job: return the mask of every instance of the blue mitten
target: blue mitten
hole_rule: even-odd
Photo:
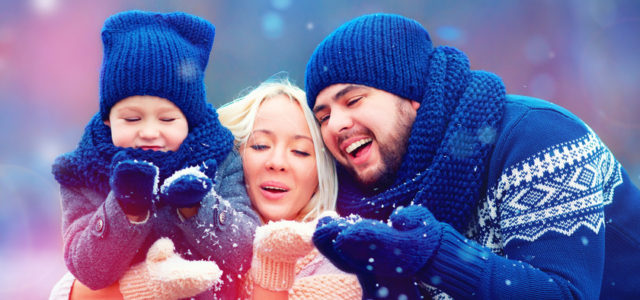
[[[415,205],[404,208],[399,206],[391,215],[387,224],[377,221],[364,219],[352,225],[337,236],[334,245],[337,252],[353,266],[357,266],[358,273],[368,272],[384,276],[392,276],[413,277],[420,269],[424,267],[435,251],[439,247],[442,234],[442,224],[438,222],[427,208]]]
[[[200,168],[201,173],[202,172],[208,177],[213,180],[215,178],[215,174],[217,170],[218,165],[216,160],[214,159],[209,159],[204,162]]]
[[[352,215],[346,218],[325,217],[320,219],[316,225],[316,229],[313,235],[312,240],[317,249],[326,257],[338,268],[345,272],[351,273],[355,273],[357,269],[353,266],[350,266],[349,261],[343,259],[336,251],[334,244],[337,236],[351,225],[360,220],[358,216]]]
[[[156,188],[158,180],[159,172],[158,168],[150,162],[134,160],[128,157],[124,151],[116,153],[112,161],[112,170],[109,182],[111,189],[123,210],[126,214],[133,215],[140,215],[144,214],[151,208],[152,202],[157,192]]]
[[[336,239],[352,226],[363,220],[358,216],[352,215],[346,218],[340,218],[326,217],[319,220],[313,238],[313,242],[320,252],[332,262],[335,266],[344,271],[350,273],[356,273],[358,279],[363,291],[363,299],[419,299],[420,296],[418,288],[414,280],[410,278],[394,276],[394,273],[378,275],[368,271],[363,271],[358,266],[356,261],[351,260],[347,257],[343,256],[335,246]]]
[[[418,282],[411,278],[388,276],[379,276],[372,274],[356,274],[363,292],[363,299],[423,299],[418,288]]]
[[[201,171],[199,167],[191,167],[177,171],[170,177],[165,180],[160,190],[160,201],[176,208],[183,208],[196,206],[210,191],[213,186],[213,181]]]

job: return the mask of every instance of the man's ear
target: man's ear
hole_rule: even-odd
[[[416,101],[412,100],[410,100],[412,108],[417,111],[420,106],[420,103]]]
[[[106,126],[110,127],[110,121],[109,120],[105,120],[103,121]]]

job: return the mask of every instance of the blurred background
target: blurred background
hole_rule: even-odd
[[[45,299],[53,285],[65,271],[62,251],[58,187],[49,169],[56,156],[75,148],[89,119],[98,109],[98,82],[102,51],[100,30],[106,17],[119,11],[137,9],[166,12],[178,10],[198,15],[212,22],[216,27],[216,36],[206,77],[208,100],[218,106],[233,99],[247,89],[283,70],[302,87],[306,62],[316,45],[329,33],[341,24],[359,15],[376,12],[398,13],[416,19],[428,29],[435,45],[450,45],[467,52],[473,69],[484,69],[498,74],[505,80],[508,92],[544,98],[567,108],[586,121],[609,147],[636,183],[640,183],[640,81],[640,2],[635,0],[541,0],[413,1],[337,0],[315,1],[284,0],[225,1],[159,1],[0,0],[0,298]]]

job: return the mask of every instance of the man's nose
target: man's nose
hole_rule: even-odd
[[[330,117],[328,121],[328,128],[332,131],[330,132],[339,133],[344,130],[351,128],[353,125],[353,121],[349,113],[339,109],[334,109],[336,110],[332,111]]]

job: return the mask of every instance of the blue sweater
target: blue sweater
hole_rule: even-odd
[[[242,163],[237,152],[231,152],[223,162],[219,165],[215,175],[215,184],[211,192],[204,198],[197,215],[183,221],[175,209],[166,206],[151,212],[151,216],[145,223],[133,224],[128,220],[112,193],[105,198],[95,191],[87,188],[72,188],[61,185],[63,213],[63,233],[65,262],[70,272],[79,280],[92,289],[103,288],[117,281],[131,265],[143,260],[151,244],[161,237],[168,237],[172,239],[178,252],[186,259],[195,260],[209,259],[216,262],[223,272],[224,283],[216,295],[223,299],[235,299],[240,280],[238,276],[246,272],[250,266],[254,230],[259,222],[257,215],[253,210],[244,186]],[[203,294],[199,298],[212,298]]]
[[[428,264],[421,279],[432,296],[450,296],[456,298],[503,299],[640,299],[640,197],[640,193],[618,161],[587,125],[565,109],[542,100],[509,94],[505,103],[503,120],[497,134],[496,142],[486,173],[485,192],[467,232],[462,235],[449,226],[445,226],[440,248]]]

